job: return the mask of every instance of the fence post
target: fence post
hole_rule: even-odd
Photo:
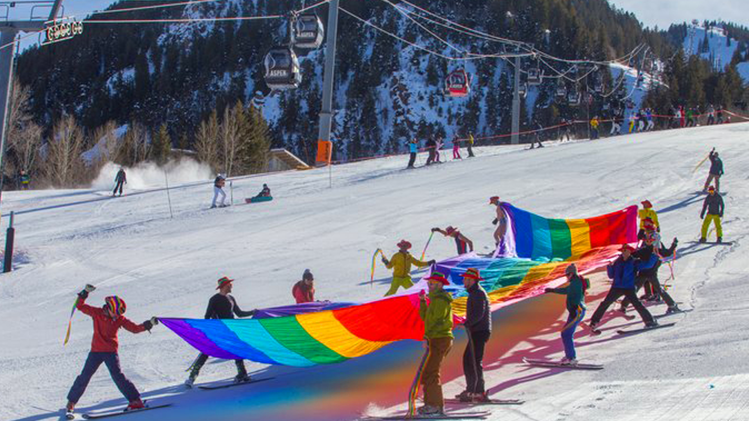
[[[12,266],[14,243],[14,237],[15,229],[13,228],[14,214],[15,212],[11,211],[10,216],[10,222],[9,227],[6,234],[6,242],[4,258],[4,273],[8,273],[12,270]]]

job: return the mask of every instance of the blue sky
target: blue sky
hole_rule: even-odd
[[[746,0],[609,0],[609,3],[617,7],[633,13],[645,26],[652,27],[657,26],[661,29],[667,29],[670,24],[675,23],[690,22],[694,19],[702,20],[724,20],[749,27],[749,8]]]

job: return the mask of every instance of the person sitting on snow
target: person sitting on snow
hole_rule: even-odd
[[[315,294],[314,281],[314,277],[310,270],[306,269],[303,274],[302,280],[297,282],[294,286],[292,290],[292,294],[295,299],[297,304],[307,303],[315,301],[314,294]]]
[[[270,197],[271,195],[271,191],[267,184],[263,184],[263,188],[261,191],[256,197]]]

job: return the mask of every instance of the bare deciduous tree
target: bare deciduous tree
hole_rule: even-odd
[[[241,164],[241,149],[243,145],[243,139],[246,135],[245,130],[246,126],[245,119],[244,108],[241,101],[237,101],[234,107],[226,107],[220,129],[220,137],[221,155],[223,159],[223,168],[229,178],[235,169],[242,170],[236,166]]]
[[[44,168],[46,177],[51,184],[57,187],[71,187],[75,185],[82,173],[84,166],[81,156],[84,143],[84,137],[83,132],[73,116],[65,116],[56,122],[53,128],[51,138],[47,145],[45,165]]]

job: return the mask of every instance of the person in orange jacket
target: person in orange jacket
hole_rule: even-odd
[[[106,364],[112,378],[120,391],[127,399],[129,403],[127,410],[143,409],[144,405],[137,390],[131,381],[126,378],[120,367],[118,352],[118,329],[124,328],[132,333],[140,333],[146,331],[150,331],[153,326],[158,324],[158,320],[155,316],[138,325],[122,315],[126,312],[126,305],[123,299],[116,296],[105,297],[105,305],[100,308],[89,306],[85,302],[90,292],[94,291],[95,287],[87,284],[84,290],[79,293],[76,308],[93,319],[94,331],[91,349],[81,374],[77,377],[67,396],[66,413],[72,414],[77,403],[83,394],[91,378],[102,363]]]
[[[407,251],[412,247],[411,243],[405,240],[401,240],[397,245],[399,247],[399,251],[393,255],[390,261],[383,256],[382,261],[388,269],[393,269],[393,277],[390,287],[385,296],[393,295],[397,292],[399,287],[407,289],[413,286],[410,274],[412,264],[420,268],[435,264],[434,259],[426,262],[416,259]]]

